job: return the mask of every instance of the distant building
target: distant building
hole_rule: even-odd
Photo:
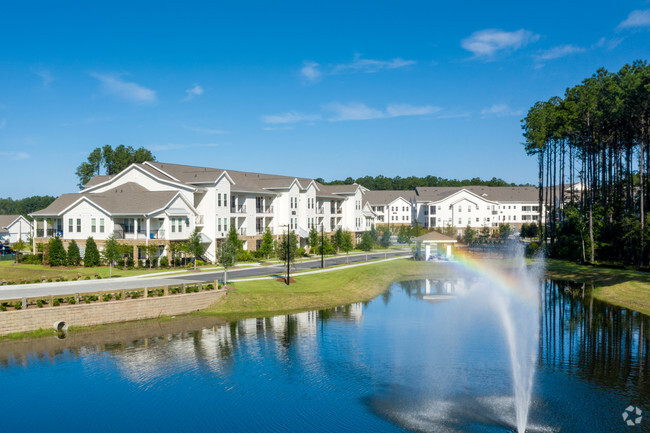
[[[10,243],[15,243],[20,239],[26,243],[31,235],[32,229],[32,224],[27,219],[20,215],[0,215],[0,239],[6,240]]]

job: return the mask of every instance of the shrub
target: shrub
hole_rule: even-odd
[[[84,267],[94,267],[100,265],[100,255],[96,244],[93,238],[89,237],[86,241],[86,247],[84,257]]]
[[[540,245],[536,242],[531,242],[531,243],[527,245],[525,249],[525,253],[526,257],[533,257],[537,254],[540,249]]]
[[[61,298],[57,298],[53,300],[53,306],[60,306],[61,300]]]
[[[51,238],[48,243],[47,254],[47,259],[51,267],[52,266],[65,266],[67,261],[67,254],[61,239],[57,237]]]
[[[244,262],[246,262],[255,261],[255,257],[253,255],[250,251],[241,251],[237,253],[237,261]]]
[[[48,278],[47,281],[48,282],[52,282],[53,281],[52,278]]]
[[[103,301],[106,302],[110,301],[112,298],[111,294],[104,294],[103,297]]]
[[[116,293],[115,296],[115,300],[120,300],[122,298],[122,294],[120,293]],[[107,295],[105,296],[109,296],[111,295]]]
[[[38,300],[37,301],[37,306],[40,308],[42,308],[44,304],[44,301],[40,299]]]
[[[214,285],[210,283],[211,284],[206,284],[208,285],[204,286],[206,290],[212,290],[214,289]]]
[[[14,306],[15,310],[19,310],[22,309],[22,304],[19,300],[19,302],[15,302]]]
[[[165,256],[163,256],[160,260],[160,266],[161,268],[165,268],[169,267],[169,261],[167,257]]]
[[[77,304],[76,303],[76,299],[73,297],[69,297],[71,298],[67,298],[67,303],[71,305]]]
[[[92,278],[90,276],[86,276],[85,275],[84,280],[89,280]]]
[[[305,248],[301,247],[300,247],[296,249],[296,257],[302,257],[306,255],[306,251]]]
[[[18,261],[21,263],[32,264],[42,264],[42,260],[43,258],[42,254],[28,254],[21,256]]]
[[[75,240],[72,240],[68,247],[67,258],[67,262],[68,266],[79,266],[81,261],[80,252],[79,248]]]
[[[6,311],[7,309],[7,307],[3,304],[1,305],[0,306],[0,311]]]

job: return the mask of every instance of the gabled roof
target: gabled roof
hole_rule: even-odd
[[[136,183],[130,182],[100,193],[85,193],[63,194],[45,209],[32,213],[33,216],[59,216],[70,207],[80,201],[87,200],[112,215],[130,214],[135,215],[146,215],[164,208],[180,193],[177,191],[149,191]]]
[[[465,190],[484,199],[489,201],[508,202],[538,202],[538,189],[535,187],[499,187],[477,186],[467,186],[463,187],[415,187],[416,201],[427,201],[436,202],[444,199],[458,192]]]
[[[17,221],[17,220],[21,218],[25,218],[20,215],[0,215],[0,231],[1,229],[5,229],[7,228]],[[30,222],[26,220],[28,223]]]
[[[391,203],[400,198],[404,199],[405,201],[410,202],[415,196],[415,191],[395,190],[385,190],[383,191],[368,191],[364,193],[364,200],[365,200],[372,205],[387,205]]]
[[[456,243],[457,240],[435,231],[432,231],[422,235],[414,238],[413,240],[418,241],[430,242],[451,243]]]
[[[348,194],[355,194],[358,189],[363,187],[355,183],[354,184],[336,185],[325,185],[318,183],[317,185],[322,193],[339,194],[343,195]]]

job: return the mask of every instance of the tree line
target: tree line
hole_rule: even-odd
[[[577,85],[567,89],[563,97],[556,97],[534,103],[522,121],[525,149],[528,154],[537,158],[540,210],[540,221],[546,221],[542,228],[540,239],[547,243],[550,255],[587,262],[610,261],[640,265],[648,265],[647,240],[650,234],[647,222],[650,200],[648,196],[650,157],[647,147],[650,130],[650,68],[646,61],[638,60],[624,66],[617,72],[610,72],[603,68]],[[547,204],[548,218],[543,219],[541,201]]]
[[[52,196],[47,195],[45,196],[33,196],[15,200],[11,198],[0,198],[0,215],[23,215],[32,220],[27,214],[46,208],[57,198]]]
[[[86,161],[82,162],[77,168],[75,173],[79,181],[78,185],[80,189],[93,177],[97,175],[111,175],[119,173],[133,163],[142,163],[148,161],[155,161],[156,159],[151,151],[143,147],[135,149],[131,146],[118,145],[114,150],[111,145],[105,145],[102,147],[97,147],[88,156]]]
[[[344,180],[335,180],[328,182],[324,181],[322,177],[314,180],[326,185],[341,185],[357,183],[371,190],[412,190],[417,187],[449,187],[472,186],[531,186],[512,183],[509,183],[502,179],[494,177],[489,180],[483,180],[477,177],[470,179],[465,179],[461,180],[455,179],[448,179],[430,175],[423,177],[411,176],[403,178],[399,176],[389,177],[380,175],[376,176],[368,176],[360,177],[356,179],[349,177]]]

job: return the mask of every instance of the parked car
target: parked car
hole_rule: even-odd
[[[16,254],[15,253],[15,251],[13,250],[8,246],[3,245],[1,246],[0,247],[0,255]]]

